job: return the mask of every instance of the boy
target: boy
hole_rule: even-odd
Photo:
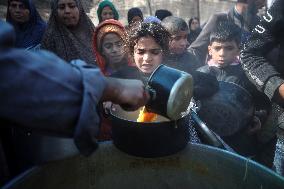
[[[193,70],[194,71],[201,66],[200,62],[197,60],[195,56],[187,51],[187,48],[189,45],[187,38],[189,31],[189,29],[186,22],[181,18],[172,16],[169,16],[164,19],[161,23],[162,26],[170,33],[171,37],[170,36],[169,49],[170,53],[168,57],[165,59],[164,63],[169,66],[189,73],[192,74]]]
[[[222,21],[217,25],[215,30],[210,34],[210,43],[208,47],[208,53],[210,57],[209,62],[208,60],[207,65],[200,68],[198,70],[216,77],[218,81],[222,81],[229,82],[236,84],[242,87],[248,91],[254,98],[255,106],[256,111],[265,110],[261,112],[266,112],[270,107],[270,103],[263,95],[259,93],[246,76],[241,66],[239,59],[241,37],[241,33],[239,28],[233,23],[228,21]],[[255,133],[260,129],[261,125],[258,119],[264,121],[266,117],[266,113],[264,115],[256,117],[251,127],[246,131],[251,134],[249,135],[239,133],[233,135],[229,137],[223,138],[226,142],[238,152],[244,155],[260,153],[257,149],[258,146]]]
[[[238,57],[240,52],[240,42],[241,38],[240,29],[234,24],[228,21],[223,21],[218,24],[215,29],[210,35],[210,42],[208,48],[208,53],[210,57],[206,65],[198,69],[200,71],[205,73],[209,73],[210,75],[214,75],[217,79],[219,81],[231,82],[241,86],[246,89],[250,91],[251,85],[249,81],[248,81],[244,72],[242,68]]]

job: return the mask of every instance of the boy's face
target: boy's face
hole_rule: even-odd
[[[235,41],[231,41],[221,42],[214,41],[211,45],[208,46],[209,55],[210,55],[213,61],[221,67],[224,67],[234,62],[237,56],[239,56],[239,52],[240,52],[237,44]]]
[[[178,33],[172,36],[170,41],[169,44],[169,49],[171,53],[177,54],[181,54],[185,52],[189,44],[187,40],[187,36],[189,32],[190,31],[179,31]]]

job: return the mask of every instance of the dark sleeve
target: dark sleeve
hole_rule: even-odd
[[[284,81],[281,77],[281,75],[270,62],[268,62],[265,56],[269,50],[279,44],[279,40],[283,34],[283,30],[279,29],[282,24],[283,26],[283,0],[277,0],[262,18],[259,24],[255,28],[252,33],[250,40],[245,44],[241,52],[241,60],[243,68],[250,81],[261,91],[265,93],[271,100],[280,85],[284,83]]]
[[[216,78],[216,77],[213,76],[206,73],[198,72],[200,71],[196,71],[191,75],[193,76],[194,86],[194,91],[193,96],[197,99],[199,99],[209,97],[217,92],[219,88],[219,84]]]
[[[216,24],[219,19],[219,17],[226,17],[226,14],[224,13],[218,13],[220,14],[215,14],[211,16],[206,24],[197,38],[190,46],[188,50],[190,52],[194,54],[201,63],[203,66],[205,63],[208,52],[208,47],[210,40],[210,34],[214,29],[216,26]]]
[[[74,137],[75,143],[82,154],[87,155],[94,151],[97,146],[96,139],[99,129],[99,118],[97,113],[96,106],[100,99],[105,86],[105,80],[98,68],[73,67],[47,51],[30,52],[22,50],[10,50],[5,52],[0,53],[0,69],[1,75],[0,92],[0,118],[20,126],[49,134]]]

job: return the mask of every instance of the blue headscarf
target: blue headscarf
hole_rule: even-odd
[[[154,22],[160,24],[161,22],[162,21],[158,18],[154,16],[149,16],[145,18],[144,21],[146,23],[150,23]]]
[[[24,23],[18,23],[13,20],[9,12],[9,8],[10,4],[13,0],[8,0],[8,5],[7,12],[6,21],[10,23],[14,26],[16,33],[16,41],[15,46],[19,48],[29,48],[34,47],[39,44],[40,44],[41,40],[47,25],[41,17],[36,9],[34,4],[33,4],[32,0],[16,0],[23,3],[27,9],[29,9],[30,13],[30,17],[28,22]]]

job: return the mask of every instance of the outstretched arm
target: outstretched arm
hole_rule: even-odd
[[[0,119],[14,124],[20,126],[47,133],[74,137],[76,145],[83,154],[88,155],[97,147],[96,139],[99,129],[99,124],[100,120],[96,108],[97,103],[101,100],[108,100],[118,104],[128,104],[133,110],[146,103],[148,96],[144,94],[144,89],[141,81],[131,80],[120,80],[109,78],[105,78],[97,68],[91,67],[78,67],[72,66],[53,54],[46,51],[38,51],[37,53],[21,50],[7,49],[4,51],[0,52],[0,76],[1,80],[0,87]]]
[[[283,85],[284,81],[281,74],[275,68],[265,57],[269,50],[276,46],[280,44],[279,41],[282,37],[283,33],[283,7],[284,5],[283,0],[277,0],[271,8],[267,12],[262,18],[261,22],[255,28],[250,39],[244,46],[241,52],[241,59],[242,65],[249,79],[256,85],[259,90],[263,92],[271,99],[275,96],[281,95],[284,100],[284,94]]]

